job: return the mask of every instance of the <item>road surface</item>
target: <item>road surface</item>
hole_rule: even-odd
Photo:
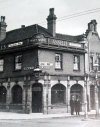
[[[44,119],[40,119],[24,120],[0,120],[0,127],[100,127],[100,119],[98,120],[94,119],[84,120],[84,119],[80,117],[75,117],[77,118],[53,118],[47,119],[49,118]]]

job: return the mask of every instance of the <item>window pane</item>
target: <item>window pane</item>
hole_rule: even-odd
[[[57,54],[59,53],[55,54],[55,68],[58,69],[62,69],[62,54]]]
[[[4,61],[2,58],[0,61],[0,71],[3,71]]]
[[[16,56],[15,59],[15,70],[21,70],[22,66],[22,55],[18,55],[20,56]]]
[[[5,60],[0,60],[0,65],[3,65],[4,61]]]
[[[74,65],[74,70],[78,70],[78,64],[76,62]]]
[[[93,57],[90,57],[90,70],[93,70]]]
[[[98,71],[100,71],[100,58],[98,58]]]
[[[55,68],[57,69],[61,69],[61,63],[59,62],[55,62]]]
[[[75,54],[74,59],[74,63],[73,61],[74,65],[73,68],[75,70],[79,70],[80,68],[80,60],[79,56],[76,56]]]
[[[57,61],[61,61],[61,54],[56,54],[55,59]]]
[[[17,63],[16,66],[17,67],[14,69],[19,70],[21,69],[21,67],[22,64],[21,63]]]

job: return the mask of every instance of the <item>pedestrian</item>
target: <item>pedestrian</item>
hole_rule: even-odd
[[[75,109],[76,115],[80,115],[80,101],[78,97],[75,102]]]
[[[71,114],[72,115],[74,115],[75,106],[75,102],[74,97],[73,95],[70,101]]]

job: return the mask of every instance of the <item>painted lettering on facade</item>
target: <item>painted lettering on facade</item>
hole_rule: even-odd
[[[15,43],[9,44],[8,46],[9,48],[18,46],[23,45],[23,42],[17,42]]]

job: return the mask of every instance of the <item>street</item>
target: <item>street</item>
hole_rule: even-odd
[[[0,127],[62,127],[60,126],[67,127],[99,127],[100,125],[100,120],[90,119],[85,121],[82,117],[75,117],[71,118],[58,118],[44,119],[40,119],[24,120],[0,120]]]

